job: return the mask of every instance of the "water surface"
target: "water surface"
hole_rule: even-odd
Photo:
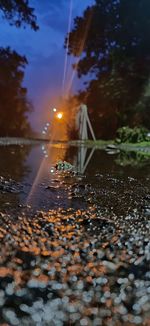
[[[7,180],[11,179],[16,182],[15,188],[13,192],[6,191],[5,194],[1,193],[0,198],[1,206],[6,207],[16,207],[19,205],[28,205],[40,209],[48,209],[60,207],[68,208],[69,207],[86,207],[84,202],[71,199],[70,192],[72,192],[71,186],[76,183],[85,185],[90,184],[93,188],[97,188],[109,191],[111,196],[111,191],[112,187],[117,188],[117,183],[124,181],[123,192],[125,187],[127,192],[131,181],[138,185],[149,187],[150,173],[150,159],[146,158],[135,153],[125,153],[109,154],[104,150],[87,148],[83,146],[79,147],[70,147],[64,144],[47,145],[26,146],[13,146],[0,147],[0,175]],[[65,160],[71,163],[74,167],[75,174],[59,173],[54,168],[58,160]]]

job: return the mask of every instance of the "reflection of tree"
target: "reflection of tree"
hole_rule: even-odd
[[[1,175],[7,177],[9,176],[10,178],[14,179],[19,182],[26,176],[29,171],[29,167],[27,166],[25,162],[31,150],[31,146],[26,146],[28,145],[23,146],[19,146],[15,145],[17,146],[10,146],[12,147],[5,146],[1,146],[0,149],[0,167]]]
[[[18,193],[9,193],[0,194],[0,206],[1,206],[7,202],[10,202],[12,206],[16,207],[19,202],[19,189],[22,190],[22,186],[21,183],[26,176],[27,176],[30,171],[30,169],[26,162],[26,160],[30,152],[31,148],[30,146],[13,146],[9,147],[5,146],[1,146],[0,149],[0,166],[1,176],[5,178],[6,181],[9,185],[9,179],[15,180],[14,181],[14,187],[16,187],[17,185]],[[12,186],[13,188],[13,183]]]
[[[150,0],[138,0],[134,1],[126,0],[117,1],[107,0],[95,0],[95,4],[87,8],[82,17],[75,17],[74,26],[69,36],[69,53],[77,58],[77,62],[74,66],[78,73],[79,77],[87,76],[87,85],[86,90],[78,94],[77,98],[81,101],[87,104],[91,111],[92,124],[95,128],[98,137],[102,136],[109,137],[114,135],[117,128],[123,125],[134,125],[143,124],[150,129],[150,119],[148,114],[149,108],[149,94],[145,93],[149,82],[150,68],[149,54],[150,52],[149,42],[150,34]]]
[[[149,164],[150,164],[150,157],[143,154],[144,153],[136,152],[127,152],[121,151],[118,155],[116,160],[114,161],[119,165],[125,167],[125,166],[140,167],[138,168],[143,167]]]
[[[145,178],[150,176],[150,157],[140,153],[132,152],[133,153],[127,152],[121,152],[115,155],[111,155],[107,154],[105,150],[101,150],[97,148],[92,153],[91,148],[87,148],[87,149],[83,146],[82,150],[86,156],[84,154],[82,157],[82,163],[85,156],[84,164],[81,171],[81,160],[78,159],[81,155],[81,149],[77,146],[73,146],[68,148],[64,159],[74,165],[77,170],[78,167],[78,172],[85,173],[91,178],[96,175],[104,176],[109,175],[122,176],[122,175],[135,177],[139,179],[144,177]],[[87,166],[85,164],[88,162]],[[84,169],[83,171],[83,167],[85,167]]]

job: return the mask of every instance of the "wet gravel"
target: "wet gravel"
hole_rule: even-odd
[[[33,212],[31,208],[23,208],[17,213],[0,212],[0,318],[1,324],[14,325],[125,325],[149,325],[150,321],[150,215],[150,195],[148,187],[144,187],[137,180],[128,178],[125,183],[121,180],[109,176],[96,175],[93,177],[100,181],[94,188],[95,180],[90,184],[86,184],[86,177],[77,182],[69,185],[69,178],[66,177],[65,186],[68,190],[68,197],[75,201],[79,198],[87,203],[87,209],[61,208],[54,210]],[[1,186],[4,185],[4,191],[7,184],[1,179]],[[48,186],[45,191],[53,190]],[[10,181],[10,190],[12,185]]]
[[[10,193],[16,193],[16,194],[20,192],[22,189],[23,188],[20,183],[18,183],[11,179],[7,179],[1,176],[0,177],[0,192],[1,194]]]
[[[73,173],[56,173],[49,179],[40,181],[37,185],[33,203],[23,203],[18,199],[21,193],[28,194],[30,187],[29,182],[12,179],[12,174],[7,178],[6,174],[0,177],[0,198],[1,202],[0,215],[0,325],[43,326],[64,325],[117,326],[150,325],[150,182],[149,175],[139,178],[114,172],[100,173],[98,169],[91,172],[87,171],[84,175]],[[35,199],[36,205],[33,205]]]

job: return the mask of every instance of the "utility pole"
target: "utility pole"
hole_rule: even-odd
[[[93,140],[96,140],[94,132],[88,115],[88,110],[86,105],[85,104],[81,104],[79,108],[79,110],[77,114],[77,117],[76,121],[77,127],[79,131],[79,139],[82,140],[88,140],[88,128],[90,132]]]

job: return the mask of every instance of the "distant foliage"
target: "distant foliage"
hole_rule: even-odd
[[[150,0],[122,0],[118,1],[106,0],[95,0],[95,4],[85,10],[82,17],[75,17],[74,24],[71,34],[67,35],[65,45],[69,39],[69,54],[74,56],[75,60],[74,68],[77,72],[79,78],[87,76],[87,81],[85,85],[85,90],[78,94],[78,98],[85,102],[89,108],[90,112],[90,116],[97,137],[101,137],[105,138],[114,137],[117,129],[125,124],[131,127],[143,125],[150,129],[150,94],[145,94],[150,80]]]
[[[27,89],[22,86],[24,75],[24,69],[27,63],[26,57],[21,56],[14,51],[11,51],[10,48],[5,48],[7,49],[0,48],[0,136],[25,136],[31,134],[31,129],[27,118],[27,114],[32,111],[32,105],[27,99]]]
[[[0,47],[0,136],[31,136],[32,133],[30,125],[27,118],[28,114],[32,109],[32,105],[27,98],[27,89],[23,87],[24,71],[27,61],[26,57],[20,55],[15,51],[11,50],[9,47],[5,48]],[[34,14],[34,9],[29,6],[28,0],[0,0],[0,12],[3,18],[7,19],[10,25],[14,25],[17,27],[28,25],[35,31],[39,28],[36,22],[36,17]]]
[[[125,126],[123,127],[118,129],[117,132],[117,137],[116,142],[121,143],[138,143],[149,140],[148,139],[148,135],[147,137],[148,131],[146,128],[140,128],[136,127],[132,129],[127,126]]]
[[[0,0],[0,10],[2,13],[4,18],[5,18],[9,21],[11,25],[16,25],[14,26],[19,27],[23,25],[30,25],[32,29],[37,30],[38,28],[38,26],[36,22],[36,17],[34,14],[34,9],[29,6],[29,1],[27,0]]]

